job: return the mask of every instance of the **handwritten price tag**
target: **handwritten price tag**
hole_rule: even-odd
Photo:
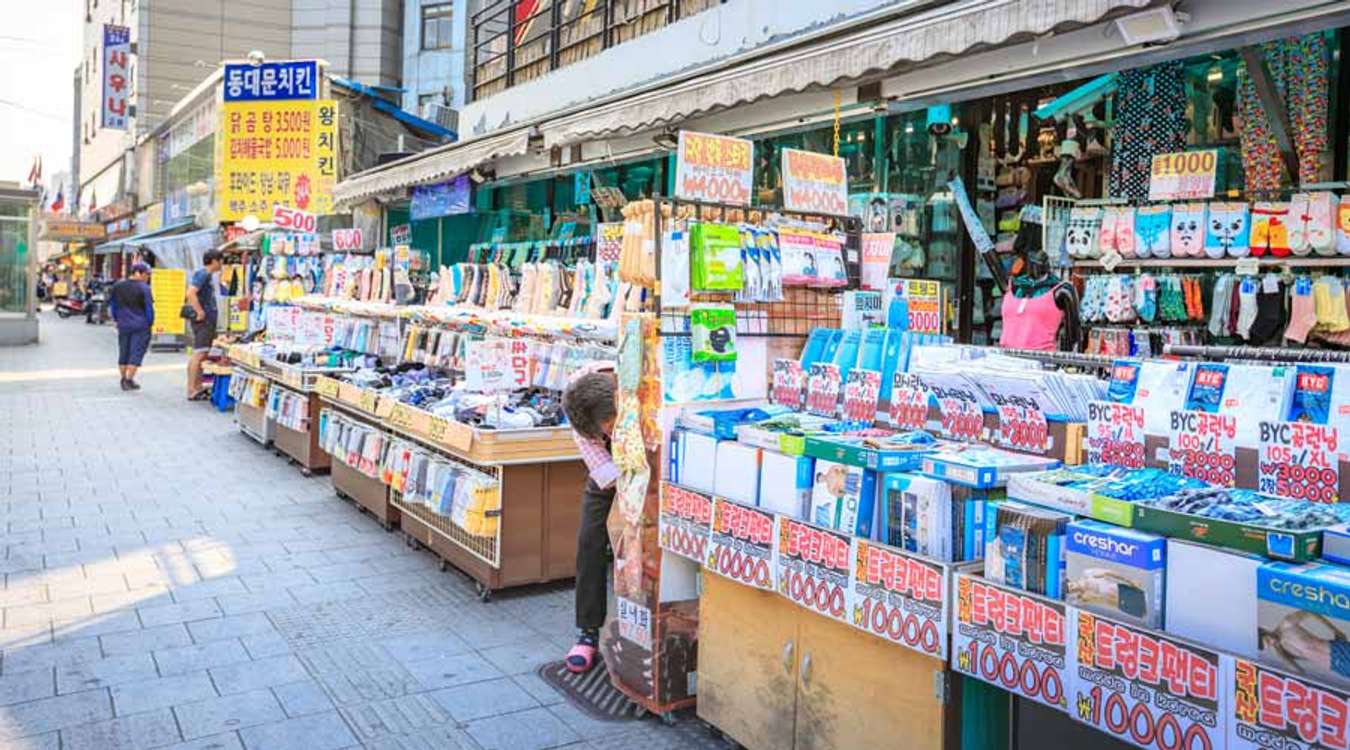
[[[373,391],[363,389],[360,391],[358,404],[360,409],[367,412],[372,413],[376,412],[376,407],[379,400],[378,394]]]
[[[339,388],[339,381],[325,376],[321,376],[316,380],[315,389],[323,398],[336,399]]]
[[[770,393],[770,402],[796,410],[802,410],[805,406],[805,391],[806,377],[799,362],[791,359],[775,359],[773,366],[772,387]]]
[[[1235,487],[1236,469],[1235,452],[1236,418],[1230,415],[1187,410],[1170,412],[1169,472],[1194,478],[1225,487]]]
[[[740,205],[749,205],[753,184],[753,142],[745,139],[686,131],[679,133],[675,188],[677,197],[692,200]]]
[[[1087,438],[1088,446],[1088,462],[1095,465],[1110,464],[1133,468],[1143,468],[1145,456],[1144,437],[1145,414],[1142,407],[1105,401],[1093,401],[1088,403],[1089,413]]]
[[[1048,425],[1043,413],[1040,409],[1031,405],[1008,402],[998,405],[999,421],[999,438],[1002,445],[1011,449],[1038,453],[1042,453],[1046,450],[1048,442]]]
[[[881,374],[877,371],[858,369],[850,370],[843,392],[843,410],[845,419],[870,423],[876,419],[877,403],[879,398]]]
[[[709,541],[714,502],[712,498],[668,483],[662,483],[658,524],[659,545],[664,550],[699,563],[704,561]]]
[[[833,418],[837,416],[841,387],[840,369],[837,365],[826,363],[814,363],[811,367],[807,382],[807,411],[814,415]]]
[[[956,578],[956,619],[952,642],[952,665],[956,671],[1059,710],[1067,710],[1066,682],[1069,676],[1068,624],[1065,604],[993,584],[980,577],[960,573]]]
[[[927,424],[929,403],[927,390],[919,377],[911,374],[896,372],[891,394],[890,415],[891,424],[902,430],[914,430],[925,429]]]
[[[1314,502],[1333,503],[1339,502],[1339,435],[1337,427],[1307,422],[1261,422],[1258,475],[1258,491],[1264,494],[1285,498]]]

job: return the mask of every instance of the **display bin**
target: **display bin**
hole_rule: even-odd
[[[242,433],[264,446],[272,446],[275,434],[275,426],[274,421],[267,417],[265,407],[256,407],[238,401],[235,405],[235,421]]]
[[[334,459],[331,463],[330,476],[335,492],[341,497],[350,500],[379,520],[387,531],[391,531],[400,523],[400,511],[389,502],[389,487],[375,478],[369,477],[340,461]]]
[[[318,393],[299,393],[305,400],[308,428],[303,431],[292,429],[279,423],[275,424],[274,448],[292,459],[298,464],[305,475],[330,471],[332,462],[329,455],[319,446],[319,417],[322,407]]]

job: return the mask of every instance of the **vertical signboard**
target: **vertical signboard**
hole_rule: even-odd
[[[127,128],[128,101],[131,90],[130,65],[130,28],[106,23],[103,28],[103,80],[102,113],[101,124],[102,128],[123,130]]]

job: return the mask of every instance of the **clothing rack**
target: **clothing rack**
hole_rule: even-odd
[[[1164,346],[1164,354],[1168,356],[1188,357],[1213,360],[1228,359],[1279,362],[1350,362],[1350,352],[1323,350],[1271,347],[1170,345]]]
[[[1102,368],[1109,367],[1121,357],[1072,352],[1048,351],[1008,348],[991,348],[996,352],[1013,356],[1034,359],[1055,364],[1085,367],[1095,367]]]

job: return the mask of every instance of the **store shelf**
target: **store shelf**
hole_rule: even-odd
[[[1201,258],[1137,259],[1122,259],[1114,268],[1167,268],[1172,269],[1195,268],[1235,268],[1240,261],[1250,259],[1227,258],[1217,259]],[[1295,257],[1291,256],[1282,258],[1270,257],[1254,258],[1261,267],[1326,268],[1350,268],[1350,257]],[[1073,268],[1106,270],[1099,259],[1073,260]]]

